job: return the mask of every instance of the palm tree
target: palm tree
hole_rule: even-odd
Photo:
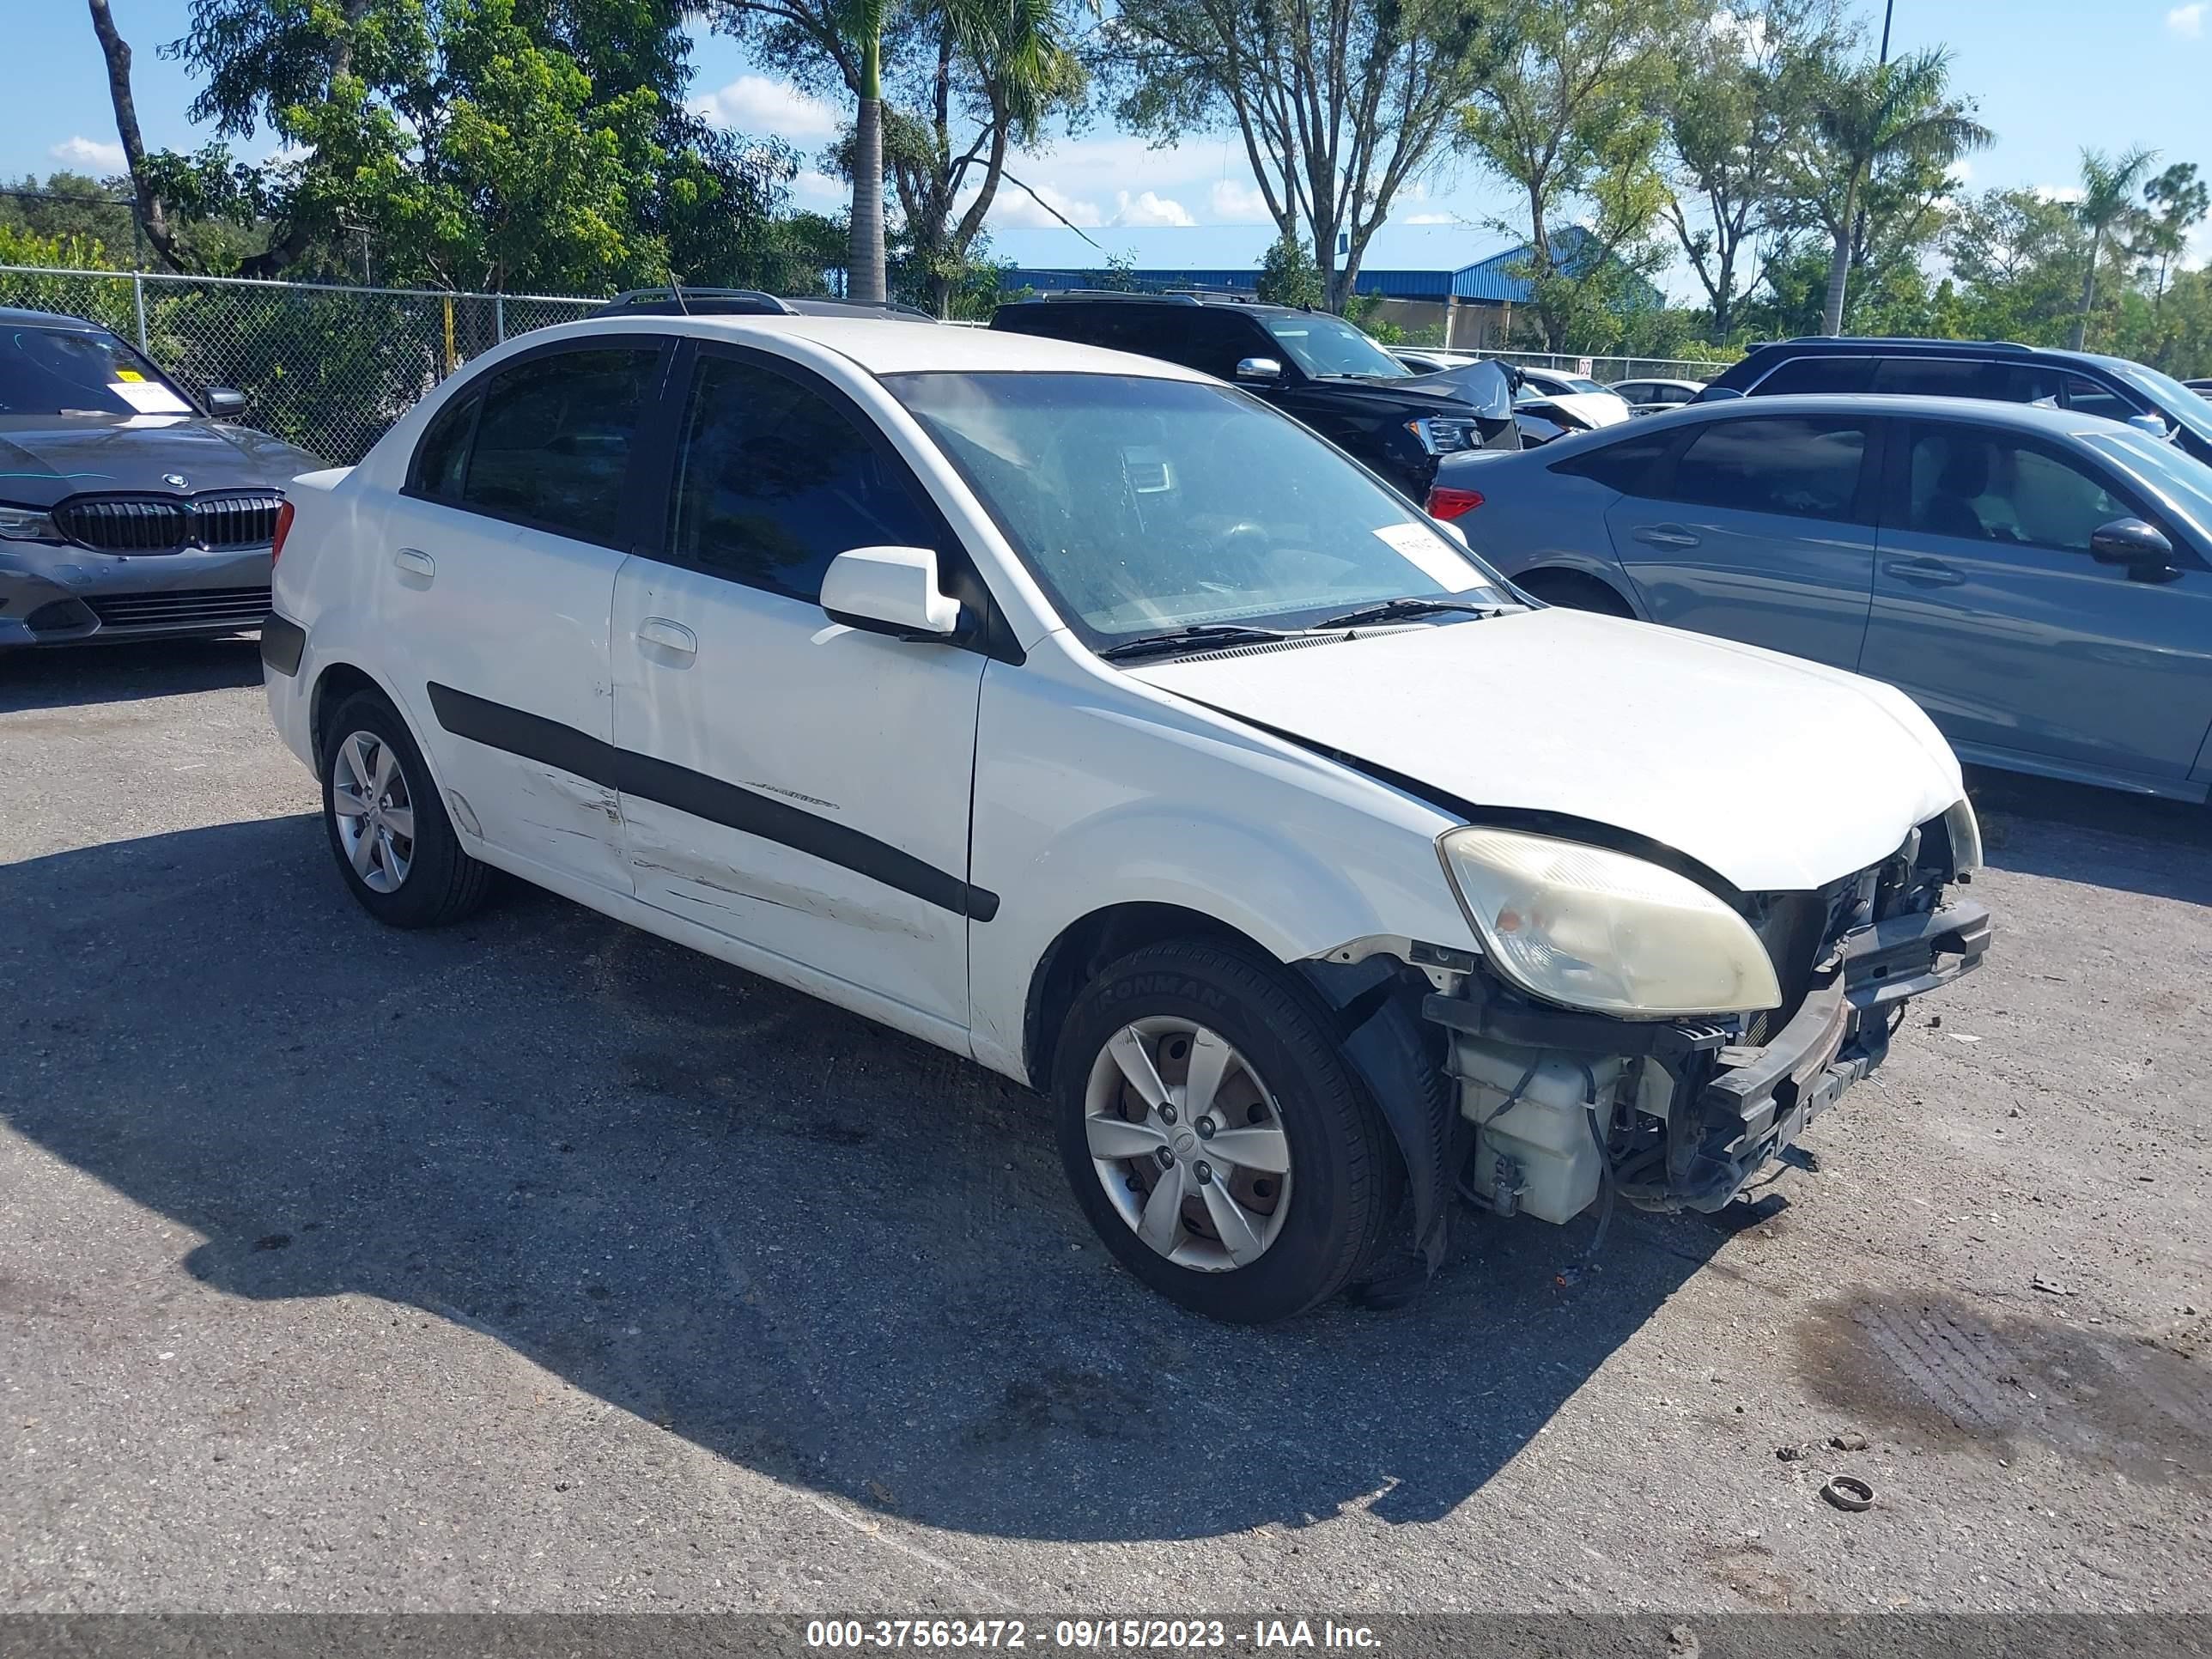
[[[1872,173],[1886,163],[1911,160],[1946,165],[1992,141],[1993,133],[1972,118],[1969,106],[1949,94],[1948,52],[1934,49],[1884,64],[1862,64],[1837,74],[1814,122],[1814,148],[1802,166],[1806,191],[1832,240],[1833,251],[1823,316],[1823,332],[1841,333],[1860,196]]]
[[[1070,54],[1061,38],[1054,0],[934,0],[951,33],[990,81],[1003,122],[1017,128],[1033,126],[1066,76]],[[857,50],[856,111],[852,160],[853,197],[848,237],[848,289],[852,298],[879,302],[887,297],[884,182],[884,173],[882,88],[882,39],[893,0],[840,0],[839,10],[848,40]]]
[[[2156,157],[2156,152],[2139,146],[2129,149],[2115,160],[2097,150],[2085,149],[2081,153],[2082,195],[2073,209],[2076,219],[2090,234],[2081,301],[2069,339],[2071,349],[2083,349],[2089,315],[2094,303],[2097,270],[2107,236],[2142,211],[2133,200],[2137,188]]]

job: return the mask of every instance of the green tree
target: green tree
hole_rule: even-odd
[[[830,158],[853,181],[847,276],[853,297],[879,301],[888,295],[885,179],[896,195],[904,261],[935,308],[945,313],[969,265],[971,249],[1003,183],[1014,182],[1006,167],[1011,149],[1036,144],[1047,117],[1079,100],[1084,73],[1068,42],[1068,17],[1062,0],[702,0],[718,28],[746,42],[759,58],[784,65],[801,87],[817,93],[835,88],[854,100],[856,118]]]
[[[2074,214],[2088,234],[2080,301],[2069,343],[2073,349],[2083,349],[2090,315],[2095,302],[2098,269],[2109,240],[2119,240],[2141,222],[2144,212],[2134,198],[2156,157],[2156,152],[2136,146],[2113,158],[2097,149],[2083,149],[2081,159],[2081,196],[2074,204]]]
[[[2082,243],[2079,226],[2067,205],[2029,189],[1991,189],[1958,201],[1942,234],[1942,248],[1955,279],[1958,307],[1952,319],[1959,332],[1972,337],[2057,344],[2062,340],[2072,307]]]
[[[1698,7],[1684,0],[1547,0],[1516,14],[1516,50],[1478,88],[1460,115],[1461,142],[1489,169],[1519,188],[1526,201],[1526,225],[1500,224],[1528,238],[1522,270],[1549,349],[1603,345],[1618,331],[1617,313],[1664,259],[1652,236],[1669,198],[1659,166],[1662,131],[1658,114],[1671,83],[1676,55],[1698,18]],[[1571,217],[1573,235],[1560,234]]]
[[[1255,290],[1259,300],[1265,302],[1297,307],[1314,307],[1326,305],[1327,289],[1319,267],[1301,238],[1294,233],[1279,236],[1262,258]]]
[[[1303,236],[1314,251],[1330,309],[1340,310],[1353,292],[1370,240],[1407,186],[1433,171],[1449,150],[1455,112],[1474,94],[1498,60],[1504,40],[1495,18],[1504,8],[1485,0],[1119,0],[1100,34],[1093,64],[1122,124],[1164,144],[1195,132],[1232,131],[1239,137],[1268,217],[1280,236]]]
[[[1938,48],[1884,63],[1838,66],[1823,77],[1815,118],[1806,135],[1782,158],[1788,196],[1800,218],[1826,234],[1832,251],[1820,331],[1832,334],[1842,331],[1850,271],[1864,260],[1863,209],[1889,208],[1889,216],[1933,233],[1932,204],[1948,190],[1948,168],[1966,154],[1992,142],[1993,135],[1950,90],[1948,53]],[[1917,213],[1899,216],[1896,207],[1916,199],[1923,204]]]
[[[2186,252],[2190,234],[2212,211],[2212,193],[2195,162],[2173,163],[2142,186],[2147,211],[2135,251],[2152,268],[2154,307],[2161,306],[2172,270]]]
[[[1744,0],[1738,7],[1717,10],[1690,30],[1662,105],[1668,155],[1669,187],[1665,214],[1711,304],[1712,338],[1725,341],[1735,329],[1741,296],[1759,284],[1767,261],[1784,246],[1780,161],[1802,140],[1817,110],[1817,88],[1846,40],[1833,0]]]

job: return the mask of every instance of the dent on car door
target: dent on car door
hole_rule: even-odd
[[[2066,771],[2154,779],[2186,776],[2212,720],[2212,575],[2194,561],[2171,581],[2142,581],[2093,557],[2089,538],[2100,526],[2120,518],[2153,516],[2148,504],[2096,463],[2039,439],[1961,423],[1915,422],[1890,466],[1874,602],[1862,672],[1898,684],[1916,698],[1954,741]]]
[[[636,432],[664,365],[661,341],[535,351],[491,373],[481,389],[441,410],[417,447],[407,487],[386,511],[374,568],[387,664],[412,724],[435,763],[458,819],[493,847],[554,874],[628,891],[616,795],[605,758],[613,721],[608,620],[632,503]]]
[[[948,526],[865,412],[802,369],[714,347],[678,369],[668,412],[675,453],[665,545],[626,566],[617,584],[613,634],[618,677],[615,741],[624,755],[623,806],[638,896],[705,928],[883,996],[942,1026],[966,1029],[966,923],[992,907],[967,881],[974,737],[983,657],[953,644],[904,641],[830,623],[817,602],[823,574],[836,554],[863,546],[932,546],[944,560],[957,554]]]
[[[1607,529],[1615,553],[1639,589],[1653,621],[1767,647],[1849,669],[1857,661],[1866,625],[1875,552],[1866,464],[1875,428],[1863,416],[1728,416],[1703,422],[1669,465],[1660,467],[1638,495],[1625,495],[1607,511]]]

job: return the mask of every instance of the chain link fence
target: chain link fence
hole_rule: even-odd
[[[1729,365],[1714,361],[1601,356],[1505,350],[1485,352],[1481,355],[1525,367],[1545,368],[1565,374],[1584,376],[1607,386],[1630,380],[1658,379],[1708,382]]]
[[[489,295],[0,266],[0,306],[58,313],[97,322],[138,344],[159,366],[196,392],[214,386],[236,388],[248,398],[245,420],[337,465],[351,464],[431,387],[469,359],[515,334],[583,317],[605,301],[599,298]]]

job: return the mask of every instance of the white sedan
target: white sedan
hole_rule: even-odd
[[[950,1049],[1048,1093],[1077,1200],[1122,1265],[1181,1304],[1230,1320],[1279,1320],[1380,1273],[1411,1284],[1438,1260],[1452,1194],[1558,1223],[1615,1201],[1715,1209],[1883,1055],[1904,1003],[1979,960],[1988,919],[1954,889],[1978,863],[1978,838],[1951,751],[1902,695],[1847,674],[1729,643],[1526,603],[1449,532],[1317,436],[1235,388],[1161,362],[1007,334],[855,318],[605,317],[514,339],[444,383],[355,467],[300,477],[285,513],[263,657],[275,726],[321,783],[336,869],[371,916],[404,928],[453,921],[480,903],[498,870]]]

